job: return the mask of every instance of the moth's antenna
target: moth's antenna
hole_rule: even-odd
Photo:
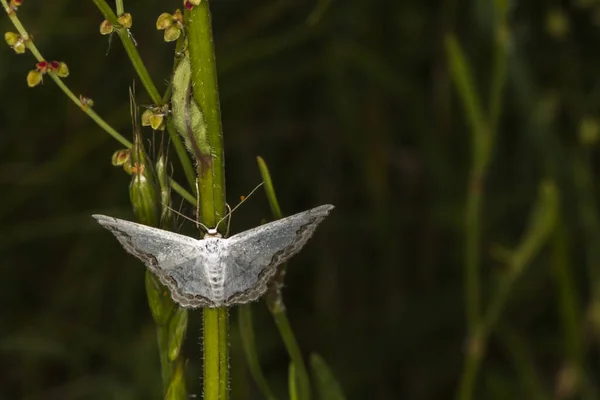
[[[178,211],[167,205],[163,203],[162,205],[167,208],[168,208],[172,211],[179,216],[192,222],[198,227],[202,227],[203,228],[207,231],[210,229],[206,227],[206,226],[198,221],[191,218]]]
[[[264,184],[264,180],[263,182],[259,183],[248,195],[242,198],[240,202],[223,217],[218,221],[215,227],[215,231],[216,230],[221,222],[227,218],[230,217],[233,212],[238,208],[251,196]]]

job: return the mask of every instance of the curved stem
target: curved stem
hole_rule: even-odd
[[[161,106],[165,104],[163,98],[154,84],[138,52],[129,30],[120,28],[115,29],[132,64],[143,86],[154,104]],[[188,183],[193,191],[195,188],[195,176],[192,164],[188,154],[178,134],[168,118],[166,126],[170,138],[184,171]],[[105,0],[93,0],[96,5],[105,18],[115,27],[119,26],[116,15]]]
[[[90,107],[83,106],[80,100],[69,88],[60,77],[50,71],[48,74],[50,77],[70,100],[74,103],[96,123],[96,124],[124,146],[130,149],[132,147],[132,143],[115,130]],[[0,0],[0,4],[3,6],[15,28],[23,38],[29,38],[27,42],[27,47],[38,62],[44,61],[45,59],[35,45],[27,31],[21,23],[16,14],[8,12],[9,8],[8,3],[4,0]],[[195,204],[194,198],[191,194],[175,181],[171,180],[170,183],[172,188],[188,202]]]

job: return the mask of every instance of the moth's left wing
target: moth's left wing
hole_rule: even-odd
[[[256,227],[238,234],[226,239],[226,250],[225,257],[222,261],[225,267],[224,298],[225,305],[244,303],[258,299],[266,290],[269,279],[275,274],[277,266],[281,264],[300,251],[318,226],[334,207],[333,205],[323,205],[313,209]]]
[[[114,234],[126,251],[140,259],[170,290],[174,300],[185,307],[202,307],[213,306],[210,289],[203,266],[205,247],[200,245],[200,241],[191,237],[160,229],[103,215],[92,215],[98,222]]]

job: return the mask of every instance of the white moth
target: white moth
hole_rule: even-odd
[[[214,228],[199,239],[148,226],[103,215],[92,215],[98,222],[114,234],[126,251],[140,259],[170,290],[173,299],[184,307],[226,307],[256,300],[266,291],[268,281],[275,273],[278,266],[300,251],[322,221],[335,206],[324,205],[244,231],[229,238],[221,238]]]

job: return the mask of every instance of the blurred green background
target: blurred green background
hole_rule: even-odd
[[[283,211],[288,215],[327,202],[337,207],[303,252],[290,263],[284,294],[289,317],[304,353],[322,353],[350,399],[449,399],[458,388],[468,343],[464,302],[465,209],[472,156],[471,126],[453,82],[445,45],[447,34],[454,33],[470,64],[483,110],[487,112],[498,40],[506,44],[506,77],[496,138],[483,185],[480,244],[482,309],[487,309],[506,270],[506,249],[516,249],[527,226],[542,181],[555,183],[560,201],[559,216],[542,246],[510,288],[506,306],[492,330],[477,380],[476,399],[599,398],[600,248],[596,198],[597,142],[600,136],[600,0],[508,2],[506,21],[499,25],[498,10],[503,1],[315,0],[212,0],[212,8],[225,143],[228,202],[234,205],[261,180],[254,157],[261,155],[269,165]],[[25,77],[36,61],[28,54],[18,56],[5,44],[0,54],[0,399],[158,399],[162,388],[154,325],[145,299],[144,268],[89,216],[95,212],[133,219],[128,194],[129,176],[109,164],[112,153],[121,147],[66,98],[49,78],[43,86],[28,90]],[[103,18],[91,1],[59,0],[36,2],[26,0],[18,15],[47,59],[66,61],[72,73],[65,81],[73,91],[95,99],[94,109],[126,137],[132,137],[127,90],[136,76],[116,36],[107,55],[108,41],[97,32]],[[154,25],[158,14],[181,8],[181,1],[127,0],[124,7],[133,15],[133,32],[141,54],[160,91],[166,88],[172,65],[173,45],[165,44]],[[259,354],[268,379],[282,399],[286,397],[288,356],[263,301],[253,305]],[[232,309],[230,385],[233,399],[261,398],[247,368]],[[186,347],[189,392],[201,398],[201,312],[191,312]],[[262,190],[234,214],[232,233],[258,225],[271,215]],[[5,14],[0,19],[1,32],[15,31]],[[137,83],[138,104],[149,104],[148,97]],[[173,161],[175,178],[185,182],[178,161]],[[194,208],[183,203],[182,212],[192,216]],[[182,231],[199,235],[189,223]]]

